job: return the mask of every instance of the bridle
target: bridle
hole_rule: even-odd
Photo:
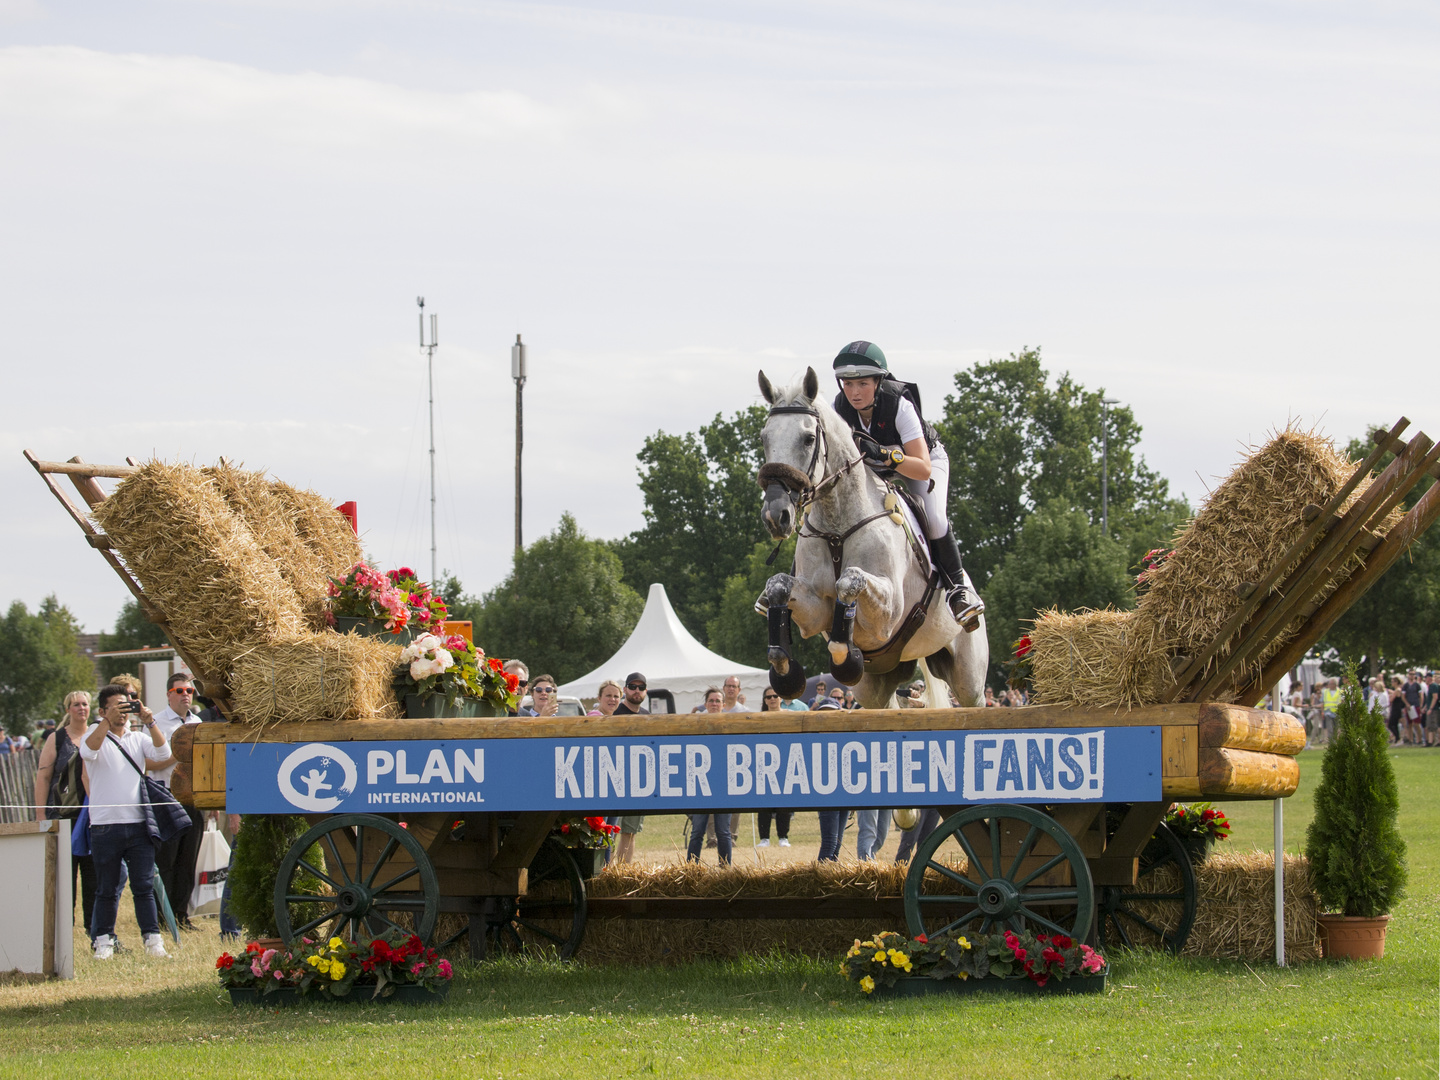
[[[776,483],[786,490],[797,505],[797,513],[802,515],[822,493],[865,460],[859,453],[834,473],[815,482],[813,477],[823,446],[828,459],[828,438],[819,411],[812,406],[794,405],[771,406],[767,418],[779,414],[799,414],[812,416],[817,421],[817,435],[810,460],[803,473],[792,466],[766,463],[760,470],[756,477],[762,489]]]

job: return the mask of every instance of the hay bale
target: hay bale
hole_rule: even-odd
[[[318,551],[301,536],[301,519],[313,516],[307,508],[302,508],[291,495],[295,489],[267,479],[263,472],[249,471],[222,460],[218,465],[201,470],[215,485],[230,507],[247,525],[262,549],[274,562],[281,575],[296,593],[310,629],[321,630],[325,625],[327,571]],[[284,495],[277,488],[288,488]]]
[[[232,698],[236,719],[259,726],[314,720],[338,720],[400,717],[401,712],[393,683],[402,647],[368,637],[326,631],[291,635],[269,643],[254,645],[233,659]]]
[[[1246,853],[1214,853],[1196,871],[1198,901],[1196,918],[1183,952],[1187,956],[1268,960],[1275,956],[1274,861],[1272,852],[1253,851]],[[1307,859],[1302,856],[1285,856],[1285,935],[1287,962],[1300,962],[1320,958],[1318,923],[1319,903]]]
[[[163,614],[175,643],[193,663],[208,692],[223,684],[233,658],[248,646],[302,632],[305,622],[298,597],[240,517],[234,514],[212,478],[193,466],[152,461],[119,483],[112,495],[96,507],[94,516],[141,585],[150,601]]]
[[[296,533],[315,555],[321,577],[317,588],[323,593],[325,588],[324,578],[341,576],[364,557],[361,543],[350,523],[328,500],[312,491],[299,489],[278,480],[271,480],[273,496],[285,505]]]
[[[1032,682],[1035,703],[1108,709],[1127,708],[1156,703],[1171,680],[1168,643],[1158,640],[1154,621],[1137,621],[1132,613],[1108,609],[1066,613],[1053,609],[1039,614],[1030,633]]]
[[[1149,588],[1138,604],[1135,619],[1155,641],[1165,641],[1181,655],[1193,655],[1208,645],[1243,603],[1239,590],[1260,580],[1298,539],[1306,526],[1302,513],[1306,504],[1327,505],[1357,467],[1326,438],[1291,427],[1249,453],[1221,484],[1210,493],[1198,515],[1178,534],[1172,555],[1149,577]],[[1324,599],[1348,574],[1348,568],[1320,589],[1314,599]],[[1263,664],[1298,627],[1298,620],[1259,659]],[[1236,673],[1237,684],[1255,673],[1253,669]],[[1229,654],[1229,643],[1217,655],[1217,660]]]

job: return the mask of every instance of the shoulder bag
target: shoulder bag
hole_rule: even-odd
[[[83,762],[73,741],[64,727],[57,727],[55,734],[57,763],[52,775],[47,796],[46,814],[48,818],[74,820],[78,815],[85,798],[82,776]],[[59,764],[62,748],[61,739],[71,747],[71,752],[65,760],[63,765]]]
[[[148,830],[152,840],[158,844],[166,843],[191,826],[190,816],[166,787],[153,779],[130,758],[119,741],[107,733],[106,738],[115,745],[127,762],[141,775],[141,803],[145,811]]]

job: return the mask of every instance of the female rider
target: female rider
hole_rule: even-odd
[[[857,340],[845,346],[835,358],[832,366],[841,390],[834,403],[835,410],[862,436],[858,439],[867,458],[886,469],[895,471],[925,506],[925,528],[931,556],[946,582],[948,604],[958,623],[967,631],[975,630],[985,605],[965,587],[960,553],[946,514],[949,463],[947,454],[932,425],[924,421],[909,395],[912,388],[891,376],[883,351],[873,343]]]

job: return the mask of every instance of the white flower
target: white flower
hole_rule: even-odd
[[[454,666],[454,660],[452,654],[447,650],[443,648],[437,648],[435,651],[435,661],[440,665],[437,673],[445,671]]]
[[[416,645],[412,643],[403,649],[400,659],[402,663],[409,663],[419,658],[422,652]]]
[[[428,652],[435,649],[440,648],[443,644],[442,640],[434,634],[427,632],[414,639],[413,646],[417,648],[422,652]]]
[[[422,657],[414,660],[410,666],[411,677],[418,682],[431,675],[437,675],[445,670],[438,660]]]

